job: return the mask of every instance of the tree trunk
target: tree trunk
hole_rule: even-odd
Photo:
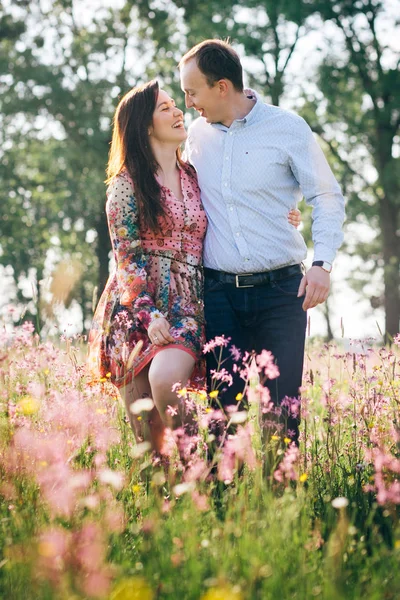
[[[330,312],[330,307],[327,299],[324,304],[323,306],[323,310],[327,328],[326,342],[328,343],[332,341],[334,337],[331,325]]]
[[[384,265],[384,298],[385,320],[385,338],[386,342],[399,332],[400,310],[400,239],[397,234],[397,216],[398,208],[394,203],[392,204],[386,196],[381,203],[380,214],[382,237]]]
[[[386,121],[380,123],[377,129],[377,163],[380,181],[384,192],[384,197],[380,202],[379,214],[382,237],[382,242],[384,265],[384,298],[385,320],[385,341],[390,342],[391,338],[399,332],[400,310],[400,238],[398,234],[399,220],[399,210],[398,197],[400,193],[396,175],[396,165],[392,157],[392,143],[395,132]]]

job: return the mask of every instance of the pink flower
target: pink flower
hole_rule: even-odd
[[[225,347],[229,344],[231,337],[225,338],[224,334],[220,336],[217,336],[212,340],[203,345],[203,352],[204,354],[209,352],[213,350],[217,347]]]
[[[211,370],[212,379],[226,383],[230,386],[233,384],[233,380],[232,375],[228,373],[228,371],[224,368],[218,370]]]
[[[256,356],[256,362],[258,366],[264,373],[268,379],[276,379],[279,375],[279,370],[277,366],[274,362],[274,358],[271,352],[264,349],[260,354]]]
[[[288,447],[284,456],[278,468],[274,473],[274,478],[278,481],[284,483],[290,480],[298,480],[298,474],[295,468],[297,462],[299,457],[299,450],[297,446],[292,442]]]

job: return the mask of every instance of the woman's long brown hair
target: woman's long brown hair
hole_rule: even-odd
[[[156,178],[156,174],[159,167],[154,155],[150,144],[148,131],[151,126],[159,92],[159,84],[155,79],[146,84],[132,89],[123,96],[116,109],[113,122],[113,132],[108,162],[106,183],[109,184],[115,176],[126,170],[134,183],[135,196],[138,202],[139,215],[143,225],[157,232],[160,228],[160,219],[167,218],[165,207],[163,206],[162,189]],[[180,149],[177,148],[177,161],[186,171],[186,166],[180,158]]]

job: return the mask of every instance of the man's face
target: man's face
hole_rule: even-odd
[[[220,94],[220,89],[217,81],[212,87],[210,87],[204,74],[199,70],[195,59],[191,59],[182,65],[180,69],[181,87],[185,95],[185,103],[187,108],[193,108],[210,123],[215,122],[220,122],[222,109]]]

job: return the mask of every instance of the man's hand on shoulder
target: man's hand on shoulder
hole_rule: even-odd
[[[330,283],[330,273],[318,266],[312,266],[303,277],[299,286],[298,297],[306,295],[302,306],[305,311],[322,303],[327,299],[329,293]]]

